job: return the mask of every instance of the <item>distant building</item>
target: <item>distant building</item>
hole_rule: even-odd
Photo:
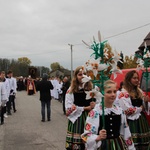
[[[145,37],[143,42],[142,43],[139,47],[140,48],[138,49],[143,51],[145,47],[145,41],[147,46],[147,47],[150,51],[150,31],[146,37]]]
[[[143,53],[145,46],[145,41],[147,46],[147,47],[150,52],[150,31],[144,39],[142,43],[139,47],[138,49],[140,50],[138,50],[134,53],[141,55],[143,55]]]
[[[58,70],[54,70],[50,72],[50,77],[54,76],[54,77],[58,76],[56,77],[62,77],[67,76],[69,79],[71,76],[71,71],[67,69],[56,69]]]

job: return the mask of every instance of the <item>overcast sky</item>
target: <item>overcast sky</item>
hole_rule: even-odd
[[[32,65],[49,67],[52,62],[59,62],[64,67],[70,69],[71,67],[71,52],[69,44],[73,44],[73,68],[84,64],[90,57],[93,51],[87,48],[82,42],[83,40],[90,44],[93,36],[97,39],[97,34],[100,29],[103,40],[107,39],[110,45],[119,52],[122,51],[126,55],[134,54],[146,36],[150,31],[150,11],[149,13],[150,0],[73,0],[4,0],[0,0],[0,58],[5,58],[12,59],[10,58],[28,57],[32,61]],[[131,30],[130,32],[124,33],[124,32]],[[115,36],[117,34],[121,35]]]

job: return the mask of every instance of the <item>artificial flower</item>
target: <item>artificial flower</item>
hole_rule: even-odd
[[[106,47],[104,50],[104,55],[108,60],[108,49]]]
[[[89,82],[91,79],[91,77],[86,75],[83,75],[82,82],[83,83]]]
[[[113,54],[115,55],[112,57],[115,63],[117,64],[118,60],[119,61],[122,63],[121,59],[120,61],[121,58],[117,51],[115,49]]]
[[[144,54],[143,58],[150,58],[150,52],[148,51],[147,50],[146,54]]]
[[[114,80],[117,76],[117,73],[121,73],[120,74],[123,72],[119,69],[118,70],[116,63],[111,63],[113,64],[109,64],[113,67],[112,68],[110,71],[114,74]]]
[[[85,91],[86,95],[86,99],[88,100],[89,99],[94,98],[99,101],[100,101],[103,96],[101,93],[94,88],[95,89],[93,89],[90,91]]]
[[[92,70],[95,77],[97,76],[98,72],[99,71],[100,71],[104,70],[108,68],[108,65],[106,64],[100,64],[100,58],[96,59],[96,61],[93,57],[91,60],[90,58],[89,64],[86,68],[88,69],[86,70]]]
[[[136,62],[138,65],[137,64],[137,69],[138,71],[144,68],[144,61],[140,58],[138,58]]]

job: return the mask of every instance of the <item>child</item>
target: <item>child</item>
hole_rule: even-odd
[[[94,109],[89,112],[91,113],[89,113],[86,121],[84,133],[82,134],[82,138],[85,142],[85,143],[87,150],[135,150],[134,145],[132,141],[131,134],[129,128],[127,124],[126,117],[121,108],[113,104],[116,98],[116,94],[117,90],[115,81],[109,80],[104,83],[104,101],[105,111],[104,109],[105,126],[103,130],[102,117],[102,106],[101,104],[97,104]]]
[[[82,66],[78,66],[80,67],[77,67],[74,73],[74,76],[72,80],[71,85],[66,94],[65,104],[66,110],[66,114],[68,117],[68,128],[66,140],[66,149],[69,150],[84,150],[85,148],[84,144],[81,138],[81,137],[82,132],[83,134],[85,121],[89,111],[95,106],[95,102],[92,101],[92,99],[86,100],[86,95],[85,91],[90,91],[92,88],[92,82],[88,82],[84,85],[82,82],[83,76],[83,71]]]
[[[124,82],[124,87],[119,96],[119,103],[120,105],[123,109],[127,117],[127,119],[132,135],[133,140],[137,150],[147,150],[150,143],[150,133],[147,119],[146,118],[144,111],[145,110],[144,105],[144,101],[147,96],[144,96],[142,91],[139,87],[139,74],[134,69],[126,74]]]

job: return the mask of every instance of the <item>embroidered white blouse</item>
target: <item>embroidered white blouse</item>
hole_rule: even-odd
[[[96,142],[96,138],[98,137],[98,132],[100,120],[99,117],[100,119],[99,115],[102,115],[102,108],[100,104],[97,104],[93,110],[91,110],[87,118],[85,127],[84,132],[81,137],[86,142],[86,146],[87,150],[97,150],[101,145],[101,141]],[[128,146],[129,150],[135,150],[134,145],[131,139],[131,132],[130,134],[129,126],[127,124],[126,117],[124,113],[123,115],[123,111],[120,107],[113,105],[113,107],[111,108],[105,108],[104,113],[105,111],[105,115],[110,114],[112,112],[118,115],[121,115],[121,123],[120,134],[126,142]]]
[[[77,118],[81,116],[82,112],[84,111],[84,107],[75,106],[74,103],[74,97],[73,93],[70,93],[70,87],[66,93],[65,100],[66,115],[67,115],[69,120],[73,123],[77,120]],[[82,87],[79,87],[79,89],[82,89]]]
[[[128,93],[125,89],[123,89],[120,94],[119,97],[119,101],[120,107],[124,110],[126,114],[128,119],[132,120],[136,120],[140,117],[142,109],[141,107],[134,107],[131,102],[131,99]]]

